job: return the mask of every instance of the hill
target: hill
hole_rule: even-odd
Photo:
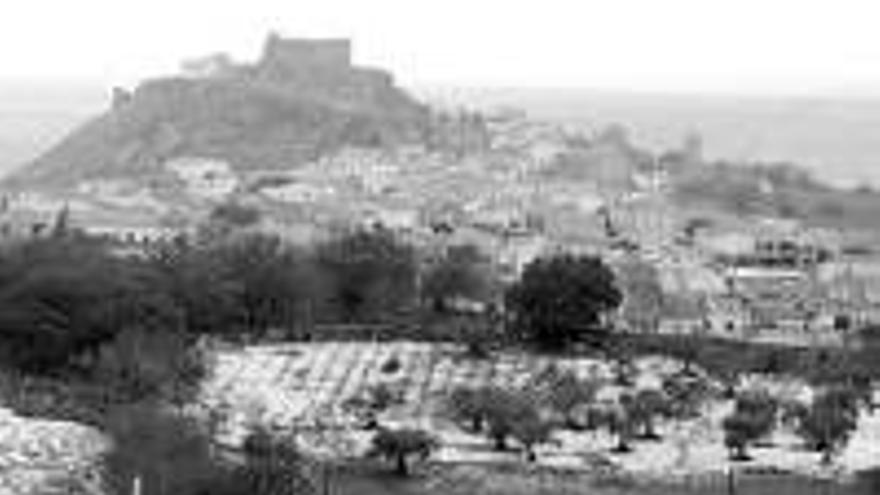
[[[815,180],[806,170],[789,164],[759,164],[749,165],[714,162],[704,164],[700,167],[674,178],[673,196],[677,204],[683,208],[690,211],[714,210],[741,217],[757,216],[796,219],[809,226],[851,229],[876,229],[878,216],[880,212],[880,195],[868,188],[846,189],[831,186]]]
[[[116,90],[112,108],[71,133],[62,142],[5,180],[6,187],[21,189],[65,188],[87,179],[149,178],[161,172],[164,161],[177,157],[196,156],[224,160],[237,171],[274,169],[293,166],[346,145],[365,146],[395,145],[422,141],[429,111],[395,86],[392,76],[384,71],[352,66],[350,43],[346,40],[291,40],[272,35],[266,42],[261,59],[252,65],[235,64],[221,57],[190,64],[182,74],[144,82],[132,92]]]

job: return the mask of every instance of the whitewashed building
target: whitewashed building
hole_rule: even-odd
[[[192,157],[179,157],[166,162],[165,167],[185,183],[188,192],[194,196],[206,199],[220,199],[234,191],[239,183],[238,179],[227,162],[210,158]]]

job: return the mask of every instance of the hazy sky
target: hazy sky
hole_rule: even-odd
[[[174,71],[181,59],[223,50],[242,60],[255,58],[265,33],[272,28],[287,36],[354,38],[358,62],[391,68],[404,84],[453,83],[464,85],[557,86],[645,90],[797,93],[834,90],[880,93],[880,9],[869,0],[730,0],[437,0],[235,0],[22,0],[4,6],[0,15],[0,80],[78,79],[104,84],[129,84],[141,78]]]

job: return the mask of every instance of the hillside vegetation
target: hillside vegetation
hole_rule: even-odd
[[[687,209],[708,208],[739,216],[769,216],[800,220],[811,226],[863,229],[875,228],[880,208],[880,195],[870,190],[848,190],[831,187],[814,180],[807,171],[790,165],[766,164],[751,166],[735,165],[721,162],[708,164],[677,177],[674,184],[674,196],[677,203]]]

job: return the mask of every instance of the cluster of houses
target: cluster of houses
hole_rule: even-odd
[[[734,338],[748,338],[805,344],[819,340],[843,342],[851,331],[880,320],[880,257],[872,253],[848,254],[841,246],[844,234],[822,229],[805,229],[792,225],[756,224],[750,232],[724,233],[719,236],[729,241],[722,244],[713,238],[693,249],[700,250],[686,265],[677,267],[679,273],[666,277],[667,293],[673,294],[672,303],[665,307],[660,331],[667,333],[701,333]],[[669,275],[675,268],[661,265],[661,270]]]
[[[457,157],[422,146],[403,146],[394,149],[350,147],[300,167],[244,176],[222,160],[182,156],[167,161],[164,169],[183,193],[201,204],[218,204],[240,194],[250,194],[269,208],[287,213],[265,223],[282,234],[302,226],[292,237],[312,239],[323,226],[329,229],[340,221],[391,229],[408,241],[421,246],[474,244],[489,255],[500,279],[514,280],[534,258],[561,251],[595,254],[610,259],[634,255],[656,268],[664,294],[657,331],[665,333],[704,333],[735,338],[775,338],[808,341],[818,335],[838,335],[880,319],[880,256],[867,249],[850,249],[847,236],[832,229],[805,228],[793,222],[747,220],[736,226],[683,225],[667,201],[665,169],[687,167],[700,159],[701,143],[689,139],[682,151],[653,161],[628,144],[624,130],[611,128],[584,143],[571,145],[574,134],[530,120],[515,112],[487,114],[477,127],[488,129],[486,148],[477,155]],[[45,235],[63,211],[75,227],[125,246],[141,247],[176,236],[190,224],[171,225],[160,201],[111,182],[99,181],[83,185],[80,202],[36,194],[7,195],[0,202],[0,239]],[[583,171],[565,164],[564,154],[572,151],[591,175],[588,181],[577,178]],[[861,246],[877,244],[870,238],[861,240]],[[562,174],[551,173],[561,165]]]

